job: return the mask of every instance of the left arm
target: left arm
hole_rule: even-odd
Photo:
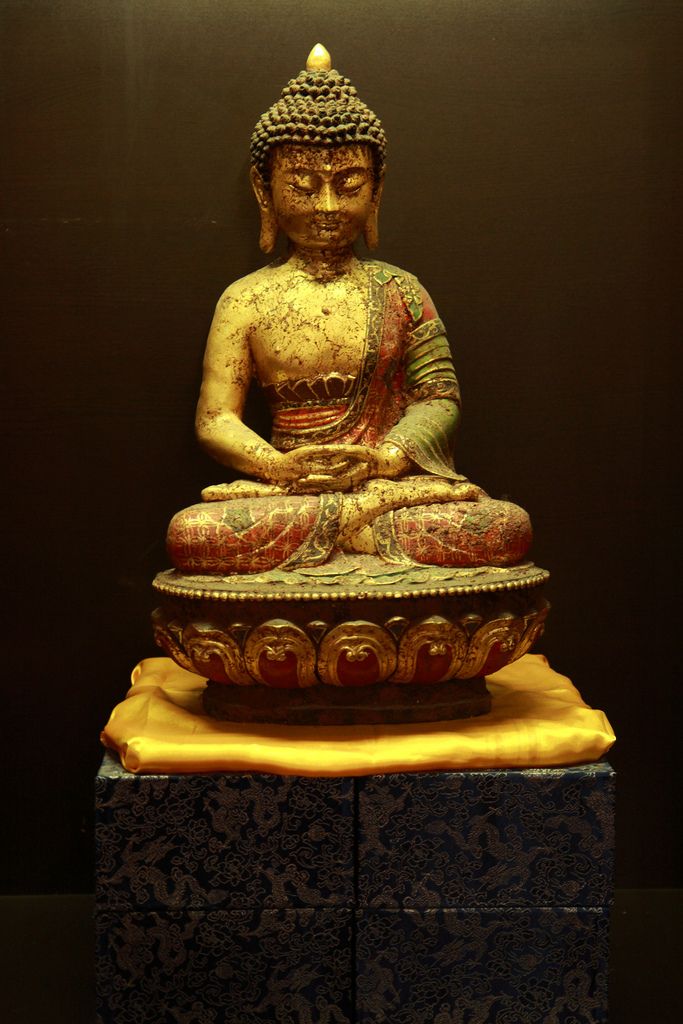
[[[404,368],[407,404],[403,417],[388,433],[384,443],[393,443],[421,470],[434,475],[458,478],[453,462],[453,446],[460,418],[460,393],[445,329],[428,294],[421,288],[421,314],[419,322],[409,332],[404,355]]]

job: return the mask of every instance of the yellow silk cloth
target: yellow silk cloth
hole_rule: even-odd
[[[130,772],[153,773],[245,771],[314,776],[361,775],[394,771],[557,766],[591,762],[600,758],[616,740],[605,714],[587,706],[569,679],[553,671],[542,655],[528,655],[487,678],[493,710],[485,716],[448,722],[376,726],[286,726],[226,723],[214,720],[202,712],[201,695],[205,682],[167,658],[146,659],[133,670],[130,693],[113,711],[101,737],[104,744],[118,751],[124,768]]]

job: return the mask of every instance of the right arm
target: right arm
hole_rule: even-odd
[[[244,289],[238,284],[229,287],[219,300],[208,337],[204,360],[202,382],[195,423],[199,442],[211,456],[220,463],[252,477],[279,483],[277,469],[281,454],[242,422],[243,409],[253,373],[253,367],[249,339],[253,325]]]
[[[358,448],[351,446],[326,446],[308,445],[287,453],[281,453],[243,423],[242,416],[245,402],[254,371],[250,345],[250,336],[253,329],[253,295],[238,281],[226,290],[218,303],[209,334],[204,358],[202,382],[195,423],[199,443],[218,462],[256,479],[277,484],[297,492],[318,493],[322,490],[347,490],[352,484],[354,477],[345,478],[358,460]]]

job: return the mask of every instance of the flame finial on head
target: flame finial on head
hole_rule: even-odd
[[[332,66],[331,57],[330,53],[321,43],[317,43],[312,49],[309,54],[306,63],[306,71],[330,71]]]

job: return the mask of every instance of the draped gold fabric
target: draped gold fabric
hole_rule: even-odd
[[[134,668],[130,693],[114,710],[102,735],[102,742],[120,753],[122,764],[128,772],[155,773],[235,771],[252,771],[314,776],[359,775],[396,771],[557,766],[596,761],[610,748],[616,738],[604,713],[587,706],[570,680],[552,670],[542,655],[528,655],[487,678],[493,706],[490,715],[453,722],[382,726],[304,727],[223,723],[202,714],[201,697],[204,681],[166,658],[147,659]]]

